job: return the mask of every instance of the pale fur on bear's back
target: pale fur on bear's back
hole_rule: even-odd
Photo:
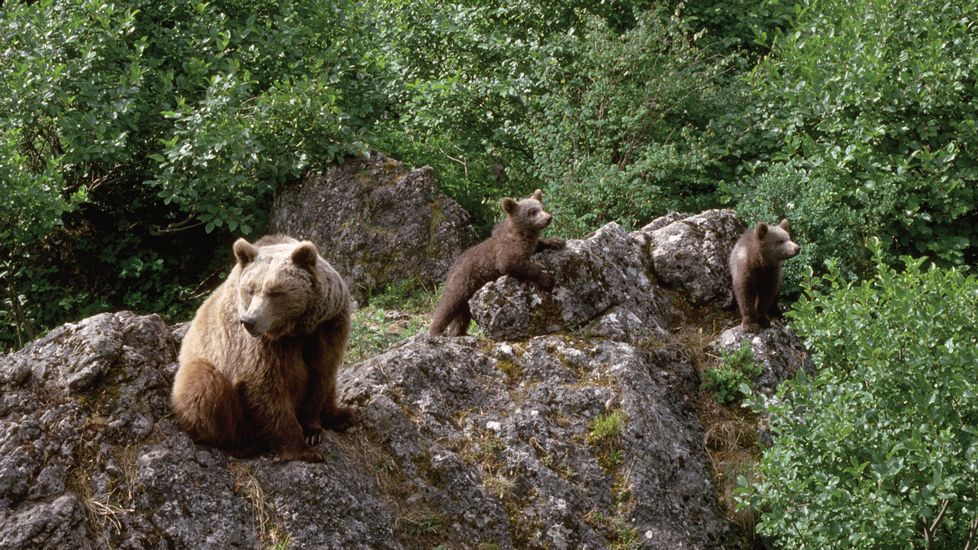
[[[343,356],[349,332],[350,300],[345,282],[316,251],[314,244],[280,236],[269,236],[253,244],[241,239],[233,246],[237,262],[226,281],[201,305],[181,345],[179,368],[175,378],[172,402],[179,423],[196,441],[243,454],[270,446],[285,458],[319,460],[322,456],[304,440],[316,442],[322,437],[323,424],[340,428],[351,420],[353,411],[337,405],[335,398],[335,374]]]

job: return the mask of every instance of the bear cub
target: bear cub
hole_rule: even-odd
[[[521,281],[530,282],[544,290],[551,290],[554,285],[553,277],[530,259],[531,254],[544,249],[559,249],[565,247],[565,241],[555,238],[541,238],[540,234],[551,222],[552,216],[544,210],[541,203],[542,191],[538,189],[528,198],[518,201],[505,197],[500,203],[507,217],[494,227],[491,237],[485,241],[468,249],[457,259],[449,270],[444,294],[435,311],[429,331],[433,336],[445,333],[451,336],[462,336],[466,335],[471,315],[468,301],[483,285],[503,275],[509,275]]]
[[[784,218],[779,225],[769,225],[762,222],[744,233],[733,248],[729,257],[729,265],[732,277],[734,294],[741,314],[741,325],[746,329],[752,331],[770,326],[770,317],[779,315],[777,300],[782,284],[782,265],[785,260],[799,254],[800,246],[792,241],[788,232],[788,221]]]
[[[179,424],[196,442],[221,448],[234,455],[244,456],[271,449],[283,460],[321,461],[324,457],[315,447],[325,435],[324,426],[341,430],[351,423],[354,410],[337,405],[335,375],[342,361],[349,333],[351,300],[344,280],[318,253],[313,243],[282,236],[266,236],[252,244],[240,238],[232,246],[237,262],[225,282],[200,306],[183,340],[171,398],[172,407]]]

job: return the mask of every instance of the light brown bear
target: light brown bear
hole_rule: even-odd
[[[550,223],[553,217],[544,210],[541,203],[542,191],[538,189],[529,197],[518,202],[506,196],[500,203],[507,217],[494,227],[491,237],[483,242],[468,249],[457,259],[449,270],[444,294],[435,311],[429,333],[437,336],[444,332],[451,336],[462,336],[466,335],[471,315],[468,301],[483,285],[503,275],[509,275],[519,280],[531,282],[544,290],[552,290],[554,283],[553,277],[529,259],[531,255],[540,250],[564,248],[565,242],[560,238],[540,238],[540,234]]]
[[[172,406],[180,426],[198,443],[219,447],[239,457],[271,449],[284,460],[322,461],[322,452],[311,446],[319,443],[325,434],[323,426],[341,430],[353,421],[353,409],[337,405],[335,377],[346,347],[350,323],[350,297],[344,280],[318,253],[313,243],[276,235],[263,237],[254,244],[240,238],[232,246],[237,262],[227,279],[199,308],[183,341],[172,394]]]
[[[777,300],[782,284],[782,265],[785,260],[799,254],[800,246],[792,241],[788,232],[788,221],[784,218],[779,225],[769,225],[762,222],[744,233],[733,248],[729,257],[729,263],[733,284],[733,289],[741,315],[741,323],[744,328],[752,331],[770,326],[770,316],[778,316]]]

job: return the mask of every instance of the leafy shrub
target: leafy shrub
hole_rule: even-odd
[[[868,0],[831,0],[827,2],[806,1],[793,29],[777,37],[771,54],[754,74],[756,98],[750,117],[756,124],[752,146],[767,157],[752,168],[755,175],[771,171],[769,176],[745,179],[747,189],[739,209],[752,215],[795,200],[793,212],[783,212],[819,246],[811,253],[817,269],[826,258],[839,257],[841,269],[863,274],[870,263],[861,246],[867,235],[878,235],[894,259],[898,254],[925,255],[945,266],[969,263],[978,253],[978,161],[972,145],[978,140],[978,104],[974,83],[978,77],[978,35],[974,31],[974,3],[959,3]]]
[[[193,310],[186,291],[214,272],[211,249],[226,249],[232,235],[255,233],[265,224],[267,202],[277,184],[310,168],[322,167],[345,154],[363,152],[368,132],[386,100],[371,42],[376,37],[365,11],[347,0],[288,3],[235,1],[158,3],[139,0],[122,5],[106,0],[46,0],[39,2],[9,2],[2,7],[0,32],[4,45],[0,67],[0,204],[9,214],[0,223],[0,292],[5,305],[0,314],[0,348],[22,342],[44,328],[93,310],[111,306],[166,313]]]
[[[548,57],[539,72],[552,73],[553,86],[533,102],[534,108],[527,122],[519,128],[533,154],[532,177],[546,183],[555,208],[555,228],[563,234],[581,234],[613,219],[631,229],[669,211],[696,211],[714,205],[717,182],[732,175],[727,127],[712,121],[726,120],[730,112],[740,109],[741,84],[732,77],[735,67],[731,59],[705,51],[685,36],[677,22],[655,9],[638,14],[636,26],[620,34],[604,20],[593,16],[585,17],[578,31],[559,37],[558,47],[568,58]]]
[[[975,367],[978,363],[978,280],[955,269],[925,267],[923,259],[905,258],[902,272],[886,266],[879,241],[873,241],[876,276],[863,282],[848,282],[834,266],[826,276],[806,282],[806,291],[789,315],[811,353],[819,374],[809,379],[801,375],[779,390],[779,398],[766,404],[775,444],[763,454],[757,481],[742,494],[742,500],[763,514],[757,529],[787,548],[889,548],[902,547],[961,548],[973,543],[978,519],[978,406]]]
[[[749,339],[745,339],[741,347],[733,352],[723,354],[719,365],[704,372],[704,385],[705,389],[712,392],[716,401],[721,404],[729,403],[739,399],[746,394],[756,378],[762,373],[762,366],[756,362],[753,353]]]

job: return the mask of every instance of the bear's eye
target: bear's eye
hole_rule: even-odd
[[[274,289],[276,290],[271,290],[266,292],[265,295],[270,298],[276,298],[281,297],[285,295],[285,292],[280,290]]]
[[[529,210],[529,214],[531,215],[535,215],[539,213],[540,210],[539,209],[534,207]]]

